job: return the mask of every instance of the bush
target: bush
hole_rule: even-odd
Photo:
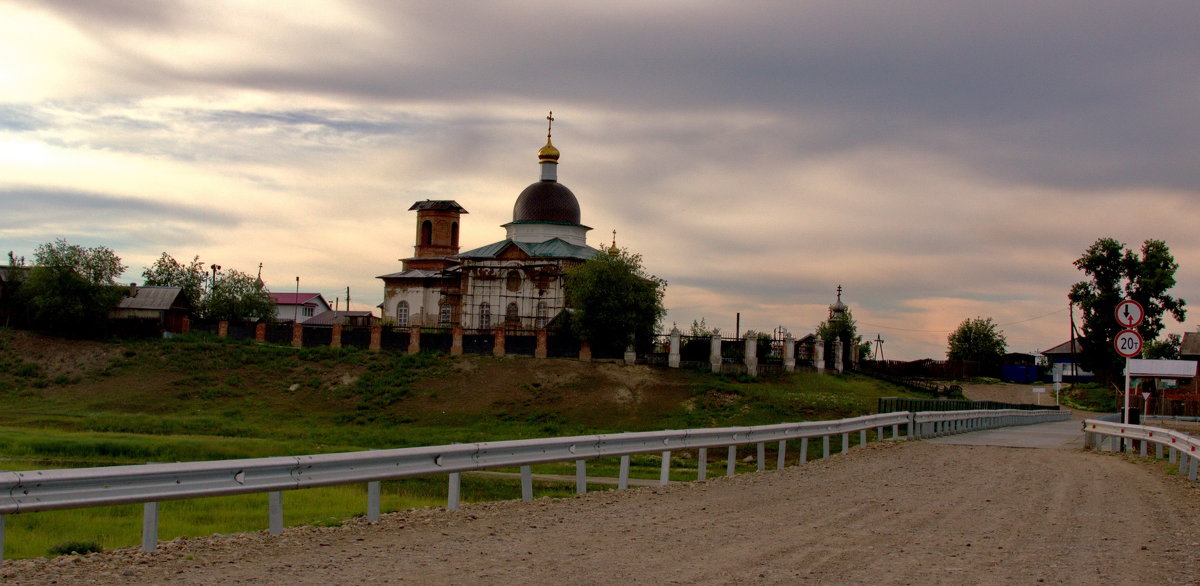
[[[96,553],[104,550],[98,543],[89,541],[67,541],[52,546],[48,551],[48,555],[52,556],[71,555],[82,555],[90,553]]]

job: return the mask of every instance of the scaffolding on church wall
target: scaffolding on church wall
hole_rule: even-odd
[[[443,293],[443,302],[452,308],[451,323],[460,325],[466,330],[488,331],[500,327],[510,332],[531,331],[546,327],[565,307],[565,273],[562,261],[527,263],[519,262],[483,263],[465,262],[457,268],[461,271],[460,290]],[[487,303],[487,313],[483,313],[483,303]]]

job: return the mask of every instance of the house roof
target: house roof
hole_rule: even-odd
[[[459,258],[495,258],[505,249],[510,246],[516,246],[531,257],[538,258],[570,258],[584,260],[590,259],[600,251],[588,246],[583,246],[571,244],[559,238],[553,238],[543,242],[519,242],[508,239],[458,254]]]
[[[1182,337],[1179,352],[1180,356],[1200,356],[1200,332],[1185,332]]]
[[[1077,340],[1069,340],[1046,350],[1042,350],[1040,354],[1047,355],[1068,355],[1082,352],[1082,345],[1080,340],[1076,339]],[[1074,342],[1074,346],[1072,348],[1072,342]]]
[[[267,294],[275,301],[277,305],[304,305],[312,303],[328,306],[328,304],[324,299],[320,293],[277,293],[271,292]]]
[[[171,286],[143,286],[135,289],[135,295],[123,297],[118,304],[118,309],[163,310],[169,310],[182,292],[182,288]]]
[[[420,201],[413,204],[408,211],[421,210],[450,211],[454,211],[465,214],[469,213],[454,200],[428,200]]]

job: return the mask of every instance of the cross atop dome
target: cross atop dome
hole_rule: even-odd
[[[560,151],[551,143],[551,132],[554,119],[551,110],[549,114],[546,118],[548,120],[547,137],[547,143],[538,152],[539,162],[543,164],[556,164],[560,156]],[[544,166],[543,169],[543,179],[555,179],[552,168],[549,170]],[[546,177],[549,171],[550,176]]]

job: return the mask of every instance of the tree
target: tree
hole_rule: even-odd
[[[187,265],[180,263],[164,251],[161,256],[150,266],[145,268],[142,274],[145,286],[175,286],[181,288],[184,296],[193,307],[199,307],[204,292],[208,274],[198,255]]]
[[[972,361],[984,363],[996,363],[1005,354],[1007,347],[1005,335],[990,318],[977,317],[965,319],[947,338],[948,345],[947,354],[948,359],[953,360]]]
[[[651,345],[665,311],[663,300],[666,281],[646,273],[642,265],[641,256],[623,249],[616,254],[601,252],[566,272],[566,302],[572,312],[569,318],[571,331],[598,351],[619,351],[632,344],[639,349]]]
[[[1178,359],[1182,340],[1180,334],[1168,334],[1165,340],[1153,340],[1145,343],[1142,352],[1142,357],[1148,359],[1166,359],[1171,360]]]
[[[842,340],[842,361],[847,364],[850,362],[854,348],[863,345],[862,337],[858,335],[856,322],[853,318],[851,310],[841,305],[839,313],[831,316],[828,320],[818,323],[815,334],[822,339],[826,356],[832,356],[833,340]]]
[[[1121,329],[1115,318],[1116,305],[1123,299],[1133,299],[1142,305],[1146,317],[1137,329],[1146,342],[1155,340],[1164,326],[1164,317],[1168,312],[1179,323],[1186,318],[1186,302],[1167,293],[1176,283],[1174,275],[1178,267],[1166,244],[1159,240],[1145,240],[1139,255],[1113,238],[1100,238],[1073,264],[1090,278],[1073,285],[1068,296],[1070,302],[1081,307],[1083,327],[1080,362],[1082,367],[1093,372],[1103,381],[1113,381],[1123,368],[1123,360],[1116,352],[1111,341]]]
[[[270,321],[274,319],[276,310],[274,301],[261,286],[255,277],[231,268],[227,273],[218,273],[209,294],[202,301],[201,314],[208,319],[231,321]]]
[[[43,243],[35,249],[34,264],[41,267],[71,270],[90,284],[98,286],[117,284],[116,278],[120,276],[127,267],[121,263],[121,258],[110,249],[103,246],[88,248],[71,244],[64,239],[60,238],[51,243]]]
[[[20,303],[26,308],[35,326],[64,334],[84,336],[100,332],[109,310],[116,306],[123,292],[122,288],[116,286],[116,279],[126,268],[112,250],[102,246],[89,248],[71,244],[60,238],[51,243],[40,244],[34,251],[34,264],[20,290]]]

